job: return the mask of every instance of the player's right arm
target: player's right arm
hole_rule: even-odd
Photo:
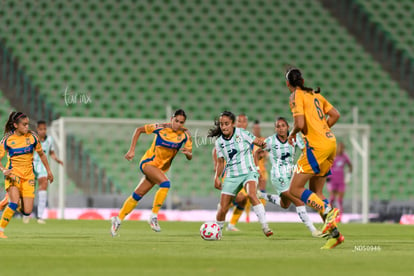
[[[5,144],[5,139],[3,138],[0,144],[0,160],[2,160],[6,153],[5,147],[4,142]],[[1,163],[0,161],[0,169],[5,176],[7,176],[11,174],[11,169],[5,169]]]
[[[130,147],[128,151],[125,155],[125,158],[129,161],[130,161],[134,158],[135,154],[135,148],[139,138],[142,133],[146,133],[146,126],[144,126],[136,128],[132,137],[132,139]]]
[[[222,189],[221,176],[223,175],[224,167],[224,159],[223,157],[219,157],[218,159],[217,157],[217,162],[216,169],[214,185],[216,189],[220,190]]]
[[[333,106],[327,113],[328,116],[327,123],[330,128],[338,121],[340,117],[340,114]]]

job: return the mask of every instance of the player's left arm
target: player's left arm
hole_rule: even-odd
[[[351,162],[348,156],[346,154],[346,164],[347,164],[349,168],[349,172],[352,173],[353,169],[352,163]]]
[[[63,165],[63,161],[58,158],[56,154],[53,150],[50,150],[49,154],[51,158],[57,162],[58,164]]]
[[[186,137],[187,135],[187,140],[185,144],[183,149],[181,149],[181,152],[186,155],[187,160],[192,160],[192,138],[190,133],[187,129],[185,132]]]

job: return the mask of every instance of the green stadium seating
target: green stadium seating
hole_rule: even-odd
[[[414,120],[413,101],[407,95],[339,23],[316,1],[291,0],[253,1],[125,1],[112,2],[64,1],[54,2],[39,0],[35,6],[30,0],[18,1],[8,0],[0,11],[0,36],[25,68],[47,100],[61,116],[80,116],[126,118],[166,118],[165,105],[185,109],[192,120],[211,120],[224,109],[231,109],[236,113],[243,112],[262,121],[273,121],[276,116],[291,116],[288,104],[289,93],[285,86],[284,72],[287,65],[294,65],[303,69],[306,84],[313,87],[321,86],[323,94],[341,111],[341,123],[352,123],[352,106],[358,106],[360,113],[360,122],[371,124],[371,189],[381,198],[405,196],[405,189],[388,191],[387,186],[395,176],[391,172],[401,169],[401,183],[413,166],[411,154],[414,150],[411,140],[414,134]],[[81,132],[76,133],[87,149],[125,193],[130,191],[139,180],[139,170],[122,159],[127,149],[133,128],[124,133],[110,136],[100,130],[96,130],[98,142],[92,141],[90,135]],[[211,163],[209,149],[195,149],[196,160],[187,163],[181,156],[175,160],[172,175],[175,190],[182,195],[203,195],[215,192],[212,186],[212,170],[204,166]],[[380,22],[387,22],[387,31],[394,34],[396,43],[409,50],[414,49],[412,36],[401,31],[414,24],[411,16],[407,16],[407,4],[399,6],[392,1],[358,1]],[[91,97],[93,103],[65,105],[63,94],[67,85],[72,93],[85,94]],[[136,152],[142,155],[149,139]],[[401,168],[401,162],[393,162],[396,156],[407,163]],[[116,150],[105,145],[119,145]],[[179,173],[191,170],[191,175]]]

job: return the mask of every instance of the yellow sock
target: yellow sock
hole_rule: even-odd
[[[306,204],[314,209],[320,213],[324,214],[325,210],[325,202],[318,197],[315,193],[311,193],[306,202]]]
[[[260,202],[264,205],[262,206],[266,206],[266,202],[268,202],[263,198],[258,199],[260,200]]]
[[[125,201],[122,207],[119,212],[119,214],[118,216],[121,221],[137,206],[138,202],[138,201],[131,196],[129,196]]]
[[[250,221],[250,215],[251,205],[252,207],[250,200],[247,200],[247,202],[245,208],[246,218],[246,222],[249,223]]]
[[[157,214],[162,206],[167,196],[169,189],[170,188],[163,188],[161,187],[156,193],[153,203],[152,213]]]
[[[15,210],[11,209],[8,205],[3,212],[1,219],[0,226],[0,228],[4,230],[7,226],[12,218],[15,212]]]
[[[240,218],[243,212],[243,210],[236,207],[234,207],[233,213],[231,218],[230,220],[230,224],[235,225],[236,225]]]

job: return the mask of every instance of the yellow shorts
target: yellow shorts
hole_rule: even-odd
[[[15,186],[19,189],[20,193],[20,195],[24,198],[34,198],[35,196],[35,180],[33,179],[26,179],[20,178],[16,176],[11,176],[13,177],[5,177],[5,190],[6,190],[11,186]]]
[[[312,174],[318,176],[326,176],[330,174],[330,169],[333,163],[334,159],[336,155],[336,142],[327,144],[323,149],[317,148],[319,149],[314,148],[307,143],[300,157],[297,162],[296,172],[301,173]]]
[[[147,159],[141,160],[140,165],[140,169],[143,174],[144,172],[143,170],[145,166],[150,165],[151,165],[160,169],[161,169],[162,172],[165,173],[169,170],[170,166],[171,163],[162,164],[157,160],[153,158],[149,158]]]

